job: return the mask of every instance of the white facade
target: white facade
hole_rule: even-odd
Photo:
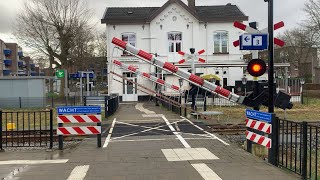
[[[155,73],[155,68],[152,66],[132,56],[123,56],[122,51],[116,50],[111,42],[113,37],[121,39],[123,34],[134,33],[136,38],[135,43],[136,47],[150,53],[157,53],[160,60],[176,63],[183,58],[176,52],[169,52],[169,46],[168,33],[181,33],[181,49],[183,52],[190,53],[189,50],[192,46],[197,51],[204,49],[206,51],[200,57],[206,60],[202,67],[196,69],[196,73],[211,74],[215,74],[221,77],[220,85],[234,86],[236,79],[240,81],[243,75],[243,67],[206,67],[206,63],[236,63],[244,62],[242,59],[243,56],[238,47],[233,47],[233,41],[237,40],[243,32],[240,31],[233,26],[233,22],[206,23],[201,22],[191,14],[183,7],[176,3],[172,3],[167,7],[149,23],[143,24],[121,24],[115,25],[107,24],[108,52],[108,61],[115,59],[119,60],[128,64],[136,65],[140,71],[151,73]],[[214,33],[227,32],[227,47],[223,46],[227,49],[227,53],[214,53]],[[109,92],[123,95],[125,86],[121,83],[123,80],[114,76],[109,79]],[[138,76],[137,78],[137,82],[154,90],[154,85],[153,83]],[[169,83],[179,86],[178,78],[170,75],[168,75],[165,80]],[[117,67],[109,66],[108,69],[117,73],[123,75],[124,71]],[[144,95],[146,94],[138,90],[136,95]],[[118,82],[112,79],[114,78],[121,82]],[[223,80],[228,84],[223,84]],[[166,88],[169,93],[170,89]]]

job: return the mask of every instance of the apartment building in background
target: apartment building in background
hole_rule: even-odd
[[[7,43],[0,39],[0,77],[3,76],[44,76],[44,74],[40,69],[42,68],[37,68],[36,65],[32,59],[28,56],[24,57],[24,54],[21,47],[16,43]]]

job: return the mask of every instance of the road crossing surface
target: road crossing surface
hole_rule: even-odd
[[[0,154],[0,174],[3,179],[39,179],[56,180],[67,179],[104,180],[108,179],[113,180],[196,180],[200,179],[211,180],[231,180],[235,179],[240,180],[257,179],[261,180],[282,179],[301,179],[295,175],[268,164],[260,159],[229,143],[218,136],[209,132],[204,124],[198,121],[193,121],[177,115],[162,108],[154,106],[150,103],[142,104],[120,104],[118,112],[113,116],[108,118],[108,127],[104,129],[103,148],[96,148],[96,138],[88,138],[84,140],[77,146],[61,151],[45,152],[41,151],[35,152],[5,152]]]

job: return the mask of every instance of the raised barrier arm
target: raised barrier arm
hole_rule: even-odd
[[[180,69],[171,63],[159,60],[151,54],[137,48],[133,46],[128,43],[117,38],[113,38],[111,42],[123,50],[127,50],[140,59],[150,64],[154,65],[179,77],[197,86],[210,92],[211,92],[215,93],[224,98],[228,99],[229,101],[244,105],[248,105],[251,106],[252,104],[257,105],[254,103],[249,104],[249,100],[248,98],[247,100],[245,96],[240,96],[210,82],[205,80],[200,77],[190,73],[184,70]]]
[[[113,60],[113,64],[121,68],[129,71],[143,77],[144,78],[154,82],[160,85],[165,86],[177,92],[182,93],[183,93],[178,86],[174,85],[172,85],[168,83],[161,79],[151,75],[148,73],[137,70],[137,68],[132,65],[130,65],[128,66],[121,62],[117,60]]]

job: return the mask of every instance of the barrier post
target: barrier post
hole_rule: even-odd
[[[63,150],[63,135],[59,135],[58,137],[59,145],[59,150]],[[58,127],[63,127],[63,123],[58,123]]]
[[[272,123],[271,121],[272,126],[271,143],[272,141],[271,148],[267,151],[269,151],[268,155],[268,159],[269,163],[270,163],[276,166],[278,165],[278,155],[279,147],[278,149],[279,139],[279,127],[278,129],[279,123],[279,119],[274,115],[276,114],[272,113]]]
[[[97,146],[101,148],[101,106],[64,106],[56,108],[59,115],[58,114],[57,120],[58,126],[57,131],[57,135],[59,135],[59,150],[63,150],[63,135],[97,135]],[[97,126],[73,126],[63,127],[63,123],[97,123]]]
[[[53,111],[54,110],[50,109],[50,143],[49,148],[52,149],[53,147]]]

